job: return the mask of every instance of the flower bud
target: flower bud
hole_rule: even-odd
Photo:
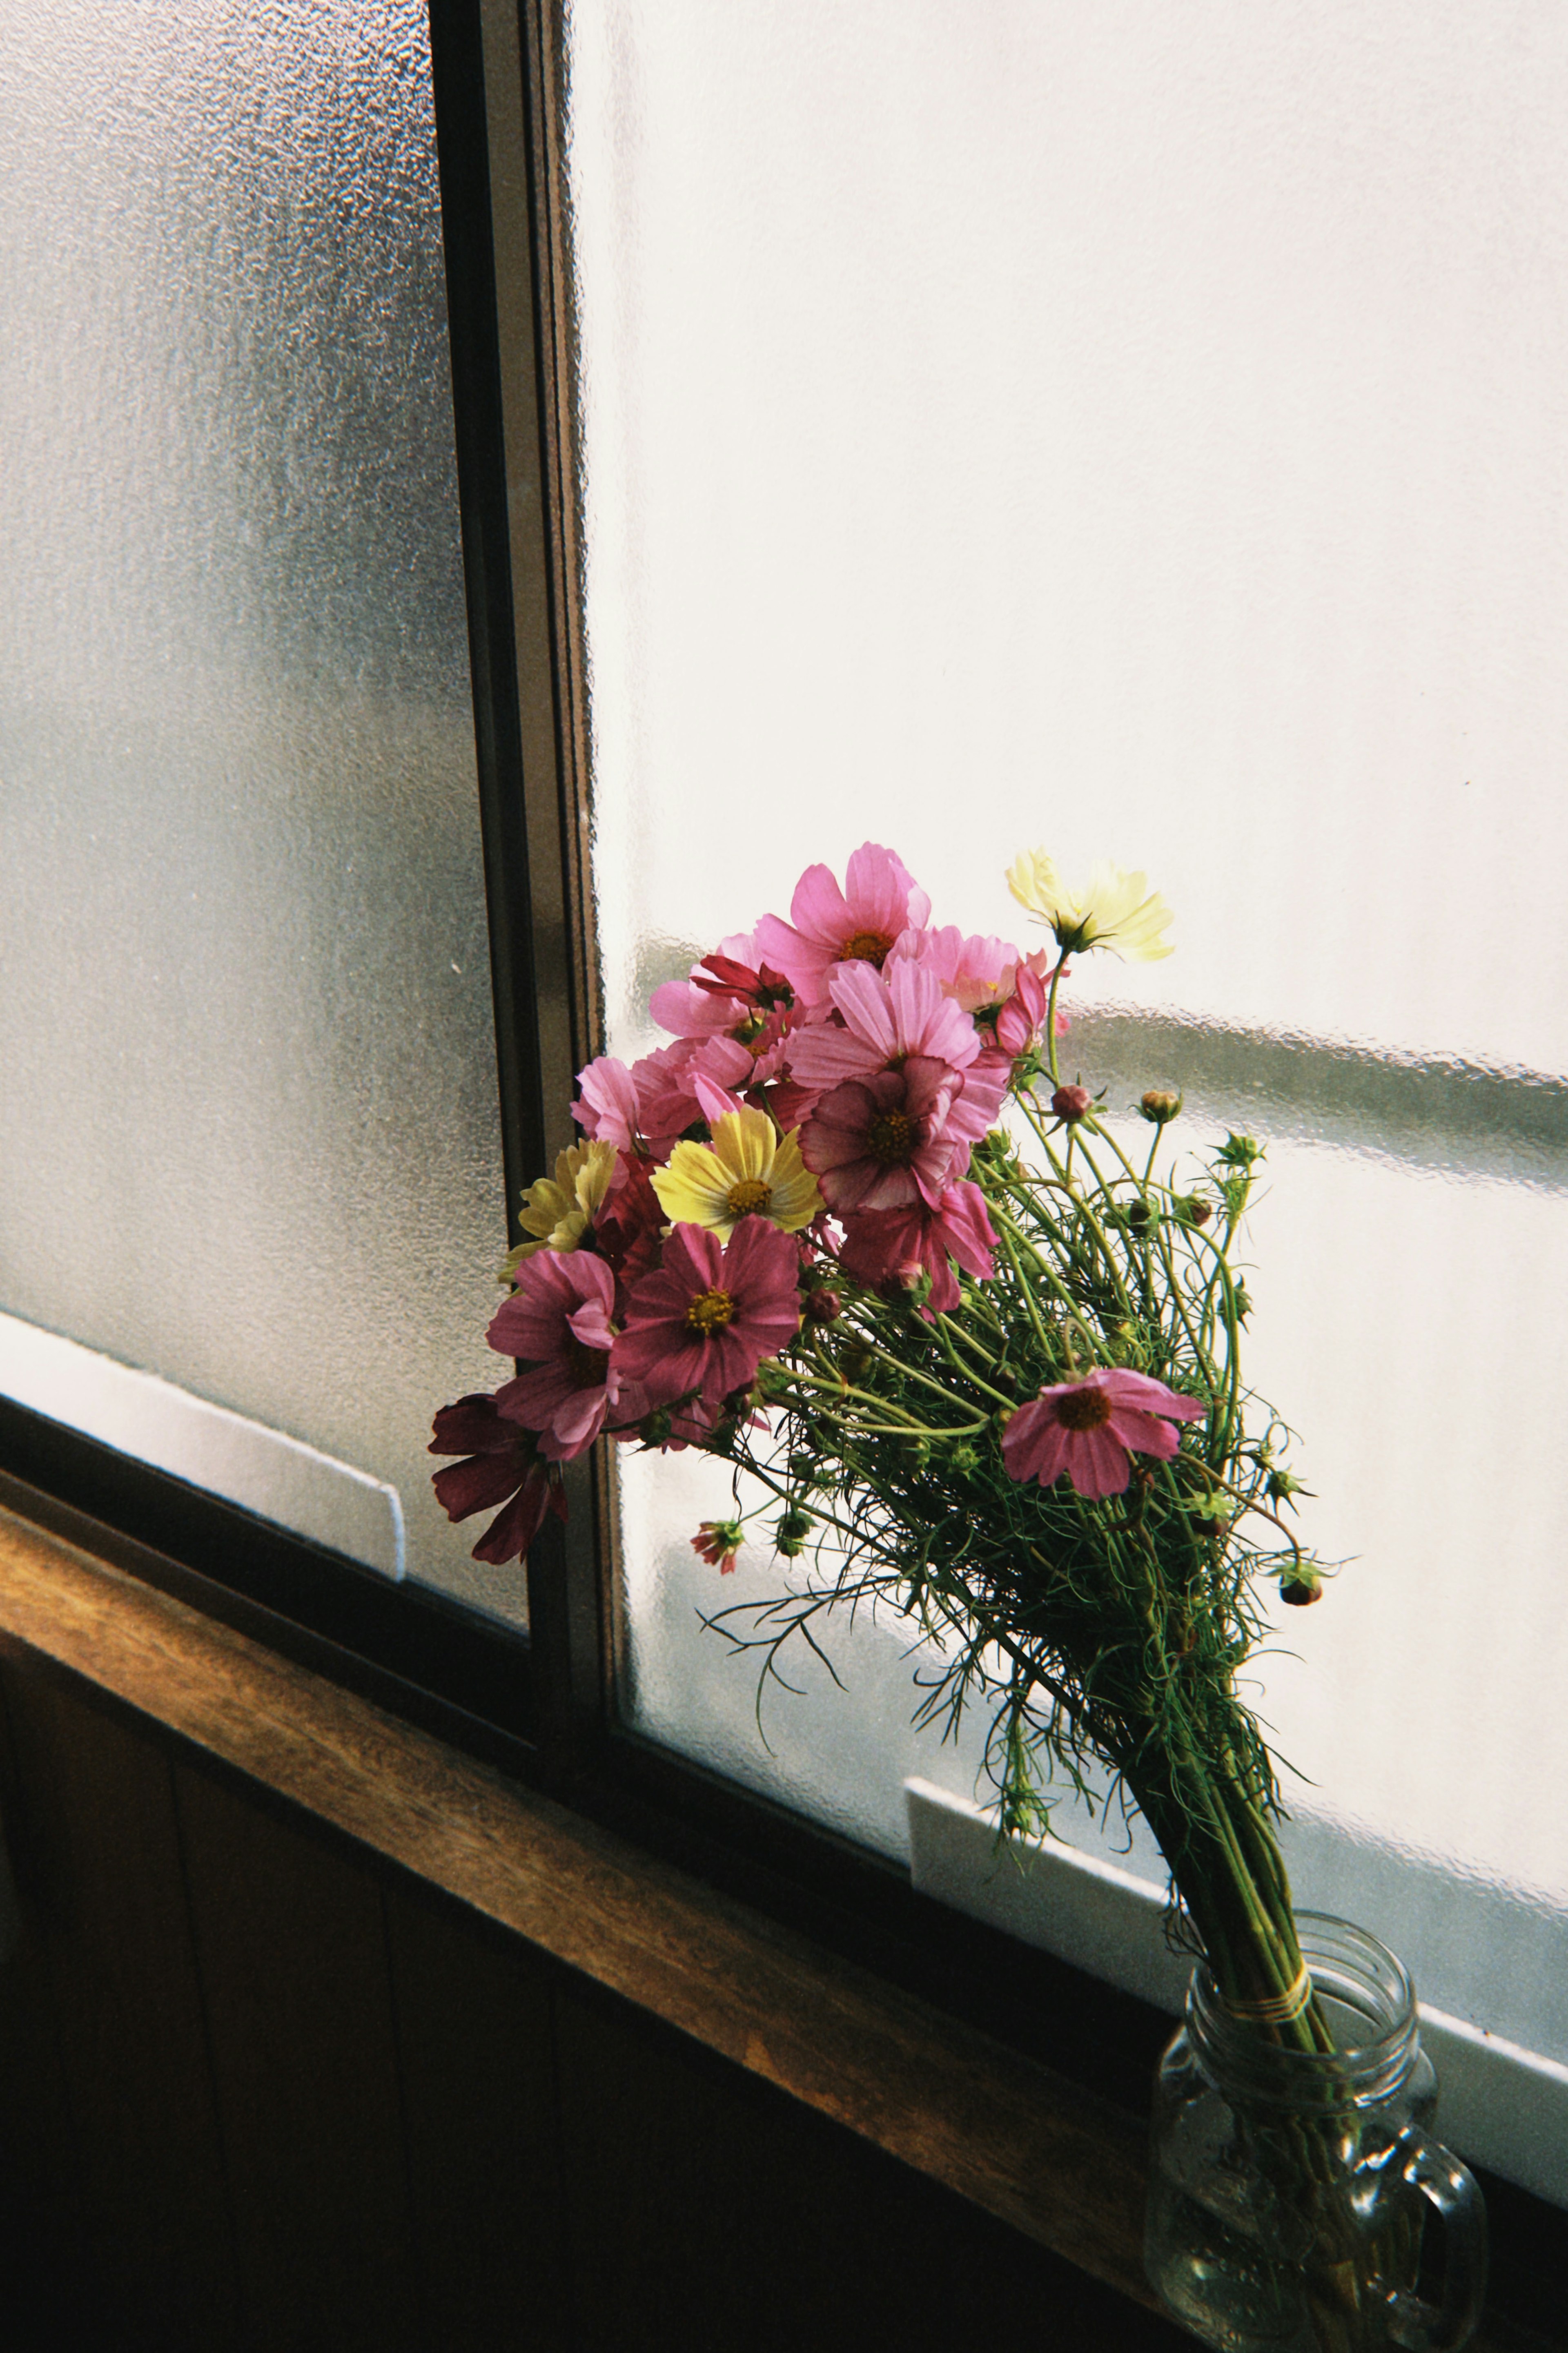
[[[813,1514],[793,1506],[782,1514],[773,1531],[775,1550],[786,1558],[798,1557],[805,1548],[805,1542],[814,1525]]]
[[[1207,1223],[1214,1214],[1214,1203],[1205,1197],[1194,1194],[1185,1198],[1178,1206],[1184,1223],[1200,1228]]]
[[[804,1314],[809,1323],[821,1324],[834,1322],[842,1313],[842,1296],[837,1291],[825,1284],[818,1284],[806,1293],[804,1303]]]
[[[1087,1090],[1079,1084],[1059,1086],[1051,1097],[1051,1110],[1059,1121],[1072,1124],[1082,1120],[1089,1110],[1091,1099]]]
[[[1321,1574],[1310,1565],[1304,1563],[1281,1577],[1279,1589],[1281,1600],[1291,1606],[1309,1606],[1321,1599],[1322,1588]]]
[[[1266,1491],[1271,1501],[1287,1502],[1299,1493],[1307,1492],[1300,1477],[1283,1469],[1276,1468],[1270,1470],[1265,1481]]]
[[[1142,1118],[1160,1127],[1173,1120],[1182,1109],[1183,1098],[1180,1093],[1160,1089],[1150,1089],[1142,1094],[1139,1106]]]
[[[672,1426],[672,1415],[667,1408],[660,1407],[652,1410],[645,1416],[638,1427],[638,1432],[644,1445],[649,1448],[662,1448],[669,1439]]]

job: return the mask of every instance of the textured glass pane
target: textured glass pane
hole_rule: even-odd
[[[1256,1223],[1254,1377],[1301,1431],[1311,1540],[1352,1562],[1319,1609],[1288,1613],[1265,1696],[1303,1817],[1338,1826],[1311,1892],[1387,1913],[1434,1999],[1568,2061],[1568,1886],[1555,1486],[1568,1210],[1568,940],[1560,912],[1568,575],[1567,19],[1556,6],[1321,5],[902,0],[577,0],[572,151],[582,301],[599,894],[617,1051],[645,1051],[647,987],[787,901],[803,866],[889,841],[933,896],[935,922],[1016,935],[1001,871],[1020,846],[1143,867],[1177,910],[1175,955],[1149,967],[1080,960],[1069,1059],[1117,1102],[1185,1079],[1194,1145],[1235,1120],[1275,1139]],[[719,1466],[685,1459],[624,1466],[635,1715],[648,1730],[900,1852],[905,1771],[971,1792],[977,1752],[914,1740],[897,1625],[830,1637],[847,1695],[813,1662],[752,1722],[754,1662],[729,1659],[697,1615],[778,1588],[780,1565],[757,1557],[721,1588],[686,1541],[728,1493]]]
[[[399,1490],[412,1572],[515,1613],[515,1577],[485,1582],[428,1496],[431,1407],[494,1376],[482,1338],[503,1212],[426,30],[421,0],[215,0],[165,10],[98,0],[10,8],[0,56],[0,1307],[299,1439]]]

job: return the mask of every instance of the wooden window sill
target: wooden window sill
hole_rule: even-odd
[[[1142,2134],[1124,2112],[837,1957],[296,1663],[14,1514],[0,1510],[0,1644],[67,1671],[216,1761],[447,1895],[932,2179],[1137,2303],[1153,2308],[1139,2262],[1143,2176]],[[1525,2340],[1489,2330],[1476,2353],[1502,2353]]]

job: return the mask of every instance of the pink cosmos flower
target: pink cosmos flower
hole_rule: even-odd
[[[547,1509],[564,1521],[568,1510],[558,1471],[541,1460],[532,1434],[500,1415],[494,1396],[472,1393],[437,1411],[430,1453],[465,1455],[470,1459],[445,1465],[431,1477],[437,1498],[451,1522],[458,1523],[479,1511],[505,1505],[472,1551],[473,1557],[497,1566],[524,1556],[539,1532]]]
[[[619,1406],[618,1419],[636,1420],[647,1410],[647,1402],[632,1384],[624,1384],[611,1356],[615,1281],[609,1266],[588,1250],[565,1253],[541,1251],[523,1262],[515,1287],[491,1322],[487,1337],[497,1352],[523,1360],[526,1369],[496,1394],[500,1414],[537,1432],[540,1454],[552,1461],[569,1461],[582,1453],[599,1433],[611,1409]]]
[[[688,980],[668,982],[654,991],[649,1007],[654,1018],[679,1038],[729,1034],[755,1051],[754,1036],[766,1026],[778,1035],[794,1003],[794,991],[784,976],[772,969],[760,955],[752,935],[735,935],[722,942],[719,950],[692,967]]]
[[[711,1124],[719,1118],[743,1107],[742,1091],[754,1082],[754,1063],[743,1046],[721,1034],[698,1039],[683,1039],[668,1047],[658,1049],[633,1066],[646,1143],[656,1158],[664,1159],[687,1129],[695,1124]]]
[[[1016,947],[991,936],[965,936],[954,925],[929,931],[917,951],[920,964],[936,976],[945,994],[971,1015],[1009,996],[1020,955]]]
[[[614,1143],[620,1151],[629,1154],[637,1149],[640,1123],[637,1087],[626,1064],[615,1057],[605,1056],[589,1064],[578,1075],[579,1096],[571,1105],[571,1114],[588,1139],[603,1138]]]
[[[1047,985],[1026,962],[1015,968],[1013,992],[999,1008],[994,1019],[997,1046],[1012,1063],[1037,1050],[1044,1036],[1048,1000]],[[1058,1013],[1057,1023],[1059,1035],[1064,1025],[1064,1017]]]
[[[866,842],[850,857],[843,892],[826,865],[813,865],[801,878],[792,897],[790,923],[766,915],[753,934],[758,953],[788,979],[803,1007],[813,1008],[826,1001],[830,972],[841,963],[864,961],[879,970],[902,942],[910,949],[930,919],[931,902],[894,853],[880,846]]]
[[[1177,1452],[1178,1437],[1171,1422],[1201,1419],[1208,1409],[1197,1398],[1175,1393],[1157,1379],[1124,1367],[1097,1367],[1080,1381],[1048,1387],[1011,1416],[1001,1440],[1008,1475],[1022,1483],[1033,1478],[1047,1488],[1065,1472],[1072,1487],[1088,1498],[1098,1499],[1125,1491],[1131,1476],[1130,1450],[1169,1460]]]
[[[800,1145],[805,1165],[816,1176],[827,1206],[839,1216],[855,1209],[902,1209],[924,1200],[935,1205],[952,1177],[956,1153],[968,1150],[942,1134],[951,1098],[943,1085],[944,1065],[922,1061],[845,1082],[828,1093],[801,1131]]]
[[[950,1186],[935,1208],[921,1202],[902,1208],[850,1212],[845,1218],[845,1239],[839,1252],[840,1263],[854,1279],[871,1290],[901,1279],[904,1269],[930,1274],[931,1282],[925,1314],[952,1311],[962,1300],[953,1262],[979,1279],[992,1278],[996,1239],[980,1187],[965,1180]]]
[[[841,965],[828,977],[831,1001],[841,1019],[800,1029],[790,1040],[791,1072],[797,1082],[825,1089],[914,1057],[931,1060],[956,1074],[975,1061],[983,1044],[972,1018],[944,992],[935,973],[909,959],[898,959],[879,972],[866,963]]]
[[[614,1344],[617,1375],[644,1384],[650,1404],[666,1404],[694,1392],[709,1407],[750,1386],[763,1357],[774,1355],[800,1328],[797,1282],[801,1259],[794,1239],[763,1219],[748,1218],[739,1223],[726,1246],[709,1229],[677,1223],[665,1244],[660,1268],[634,1286],[627,1296],[625,1330]]]

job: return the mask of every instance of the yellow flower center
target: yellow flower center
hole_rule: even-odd
[[[723,1329],[731,1322],[735,1312],[735,1303],[731,1294],[715,1286],[693,1297],[687,1310],[687,1323],[704,1337]]]
[[[840,952],[842,961],[868,961],[879,970],[893,944],[893,937],[880,931],[867,930],[856,933],[844,942]]]
[[[1114,1401],[1110,1392],[1103,1387],[1086,1383],[1072,1394],[1057,1402],[1057,1418],[1061,1426],[1073,1432],[1087,1432],[1104,1426],[1110,1419],[1114,1409]]]
[[[727,1208],[731,1218],[739,1219],[751,1214],[767,1211],[773,1197],[772,1187],[757,1179],[742,1179],[732,1186],[727,1196]]]
[[[887,1166],[905,1163],[911,1157],[918,1140],[916,1124],[904,1113],[896,1109],[882,1113],[870,1123],[866,1134],[867,1148],[872,1157]]]

